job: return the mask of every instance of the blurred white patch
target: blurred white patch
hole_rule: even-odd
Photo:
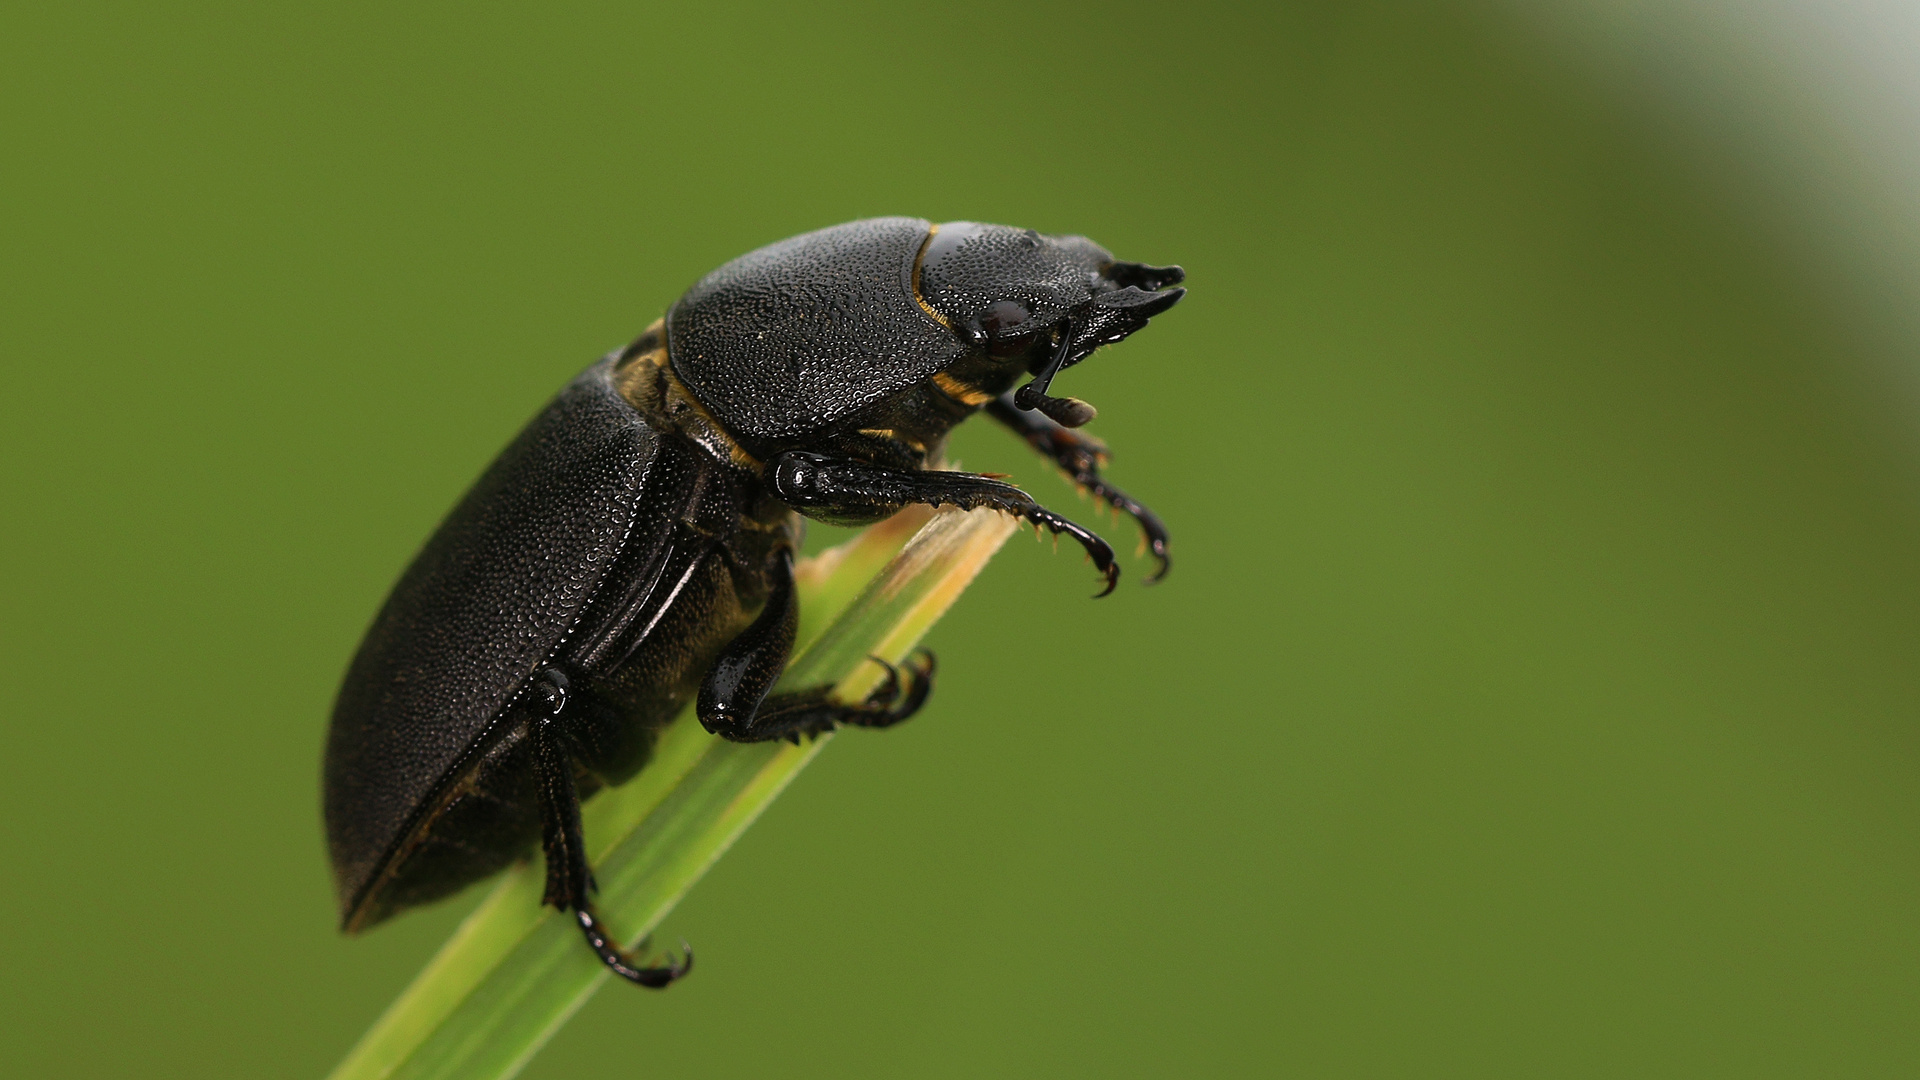
[[[1854,322],[1867,351],[1882,358],[1879,374],[1891,379],[1911,400],[1916,432],[1920,432],[1920,4],[1910,0],[1508,0],[1510,7],[1554,41],[1593,64],[1601,80],[1670,122],[1679,141],[1729,178],[1735,193],[1806,258],[1806,267]]]

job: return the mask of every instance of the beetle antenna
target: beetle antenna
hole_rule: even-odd
[[[1053,397],[1047,394],[1051,381],[1067,363],[1080,327],[1078,318],[1070,317],[1059,344],[1052,356],[1030,383],[1020,388],[1014,395],[1014,403],[1023,410],[1038,410],[1063,427],[1077,428],[1094,419],[1098,412],[1092,405],[1078,399]]]

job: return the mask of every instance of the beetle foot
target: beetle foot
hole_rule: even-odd
[[[891,727],[912,717],[925,705],[933,687],[936,664],[933,652],[920,647],[899,667],[873,655],[868,658],[885,670],[886,676],[862,702],[851,704],[831,700],[828,686],[770,697],[757,711],[753,722],[765,732],[756,738],[783,739],[796,745],[844,726],[871,728]]]
[[[1119,577],[1119,571],[1111,546],[1097,534],[1045,508],[1034,505],[1019,514],[1036,527],[1043,526],[1057,536],[1063,534],[1069,536],[1081,545],[1104,578],[1104,587],[1094,598],[1105,597],[1114,591]]]
[[[986,405],[988,414],[1023,438],[1031,447],[1054,463],[1080,489],[1119,513],[1133,518],[1141,529],[1146,547],[1159,563],[1156,570],[1145,579],[1148,585],[1164,579],[1170,567],[1168,530],[1153,512],[1099,475],[1111,455],[1105,443],[1090,435],[1066,427],[1019,404],[1016,392],[1000,396]]]
[[[689,944],[682,942],[683,957],[676,961],[669,956],[667,964],[655,966],[638,966],[628,953],[618,947],[590,909],[584,906],[575,910],[576,919],[588,944],[603,963],[614,973],[638,985],[652,989],[662,989],[691,973],[695,956]]]
[[[874,728],[888,727],[911,718],[923,707],[932,690],[936,665],[935,654],[924,648],[916,648],[904,665],[909,677],[903,684],[901,669],[877,656],[869,656],[870,660],[882,666],[886,672],[886,678],[862,703],[840,718],[840,722],[856,726]]]
[[[1133,518],[1141,529],[1143,546],[1157,561],[1157,568],[1143,580],[1146,585],[1157,584],[1166,577],[1171,565],[1169,552],[1170,536],[1165,526],[1154,513],[1119,489],[1108,484],[1096,474],[1085,478],[1076,478],[1093,496],[1107,503],[1117,514],[1124,514]]]

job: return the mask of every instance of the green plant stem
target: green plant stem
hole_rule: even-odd
[[[512,1077],[610,976],[586,948],[570,916],[540,906],[543,879],[534,862],[513,867],[332,1073],[331,1080],[459,1078],[471,1080]],[[706,734],[688,709],[661,733],[652,762],[634,781],[596,796],[582,811],[599,887],[596,906],[607,925],[624,930],[635,947],[832,736],[801,743],[728,743]],[[796,568],[803,615],[795,656],[781,684],[790,688],[833,683],[843,700],[858,700],[876,686],[883,673],[869,656],[899,662],[952,603],[1015,527],[1013,521],[992,511],[904,512]]]

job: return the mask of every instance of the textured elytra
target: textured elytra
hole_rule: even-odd
[[[735,259],[706,276],[674,304],[667,317],[668,348],[675,373],[736,439],[773,445],[808,433],[926,379],[965,353],[963,344],[914,302],[912,269],[931,224],[918,218],[878,218],[849,223],[790,238]]]
[[[605,362],[590,369],[565,388],[483,475],[417,556],[371,626],[336,699],[325,765],[325,815],[336,882],[346,914],[353,909],[416,815],[572,627],[624,544],[659,439],[611,388]]]

